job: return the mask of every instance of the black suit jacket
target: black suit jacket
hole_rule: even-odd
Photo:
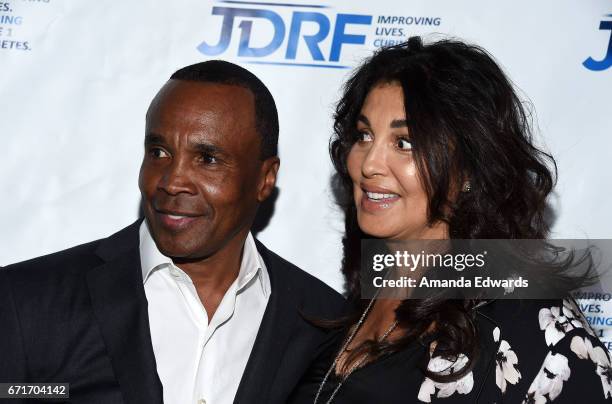
[[[147,305],[140,267],[139,244],[140,220],[108,238],[82,245],[57,253],[16,264],[0,269],[0,382],[70,382],[70,403],[105,404],[115,403],[138,404],[158,404],[163,402],[162,386],[156,371],[156,364],[151,341]],[[329,333],[312,325],[306,318],[336,318],[344,312],[344,301],[341,296],[323,283],[270,251],[258,242],[256,246],[267,267],[271,282],[271,293],[258,334],[235,398],[235,403],[283,403],[311,362],[323,348]]]

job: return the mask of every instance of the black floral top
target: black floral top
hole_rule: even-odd
[[[430,348],[417,343],[399,352],[386,356],[355,371],[340,387],[332,400],[332,404],[386,403],[428,403],[451,404],[459,403],[512,404],[581,404],[612,403],[612,369],[608,353],[571,299],[561,300],[499,300],[477,307],[475,315],[480,341],[480,353],[471,372],[454,382],[440,383],[425,377],[421,369],[425,364],[432,371],[448,374],[462,368],[469,358],[462,356],[453,362],[430,354]],[[340,334],[328,347],[302,381],[290,400],[293,404],[312,403],[324,376],[337,352],[341,338]],[[333,376],[323,386],[318,403],[327,403],[341,380]]]

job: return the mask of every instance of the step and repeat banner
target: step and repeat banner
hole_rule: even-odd
[[[611,0],[562,1],[408,0],[349,1],[333,0],[274,1],[136,0],[126,1],[14,0],[0,2],[0,111],[2,209],[0,213],[0,266],[109,235],[138,218],[139,193],[136,179],[143,151],[144,115],[150,101],[172,72],[185,65],[213,58],[227,59],[250,69],[268,85],[277,102],[281,123],[279,191],[270,223],[257,235],[271,248],[341,291],[343,285],[339,270],[342,219],[330,191],[331,168],[327,148],[332,126],[331,116],[342,83],[355,65],[378,47],[403,41],[415,34],[431,40],[452,36],[481,45],[493,54],[511,78],[522,96],[533,104],[538,141],[555,156],[559,165],[559,183],[551,201],[554,224],[553,238],[612,238],[612,4]],[[584,296],[580,306],[605,341],[612,341],[612,295],[605,290],[600,295]]]

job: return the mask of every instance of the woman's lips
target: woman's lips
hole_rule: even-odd
[[[373,213],[386,210],[392,207],[394,203],[400,199],[399,195],[393,193],[371,192],[363,190],[361,202],[360,204],[362,209],[367,212],[371,212]]]

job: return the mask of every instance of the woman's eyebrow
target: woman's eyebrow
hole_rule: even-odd
[[[369,121],[366,116],[362,115],[364,114],[359,114],[357,118],[357,121],[360,121],[366,125],[369,126],[371,125]]]
[[[394,119],[390,124],[390,128],[400,128],[407,127],[408,125],[408,123],[406,119]]]

